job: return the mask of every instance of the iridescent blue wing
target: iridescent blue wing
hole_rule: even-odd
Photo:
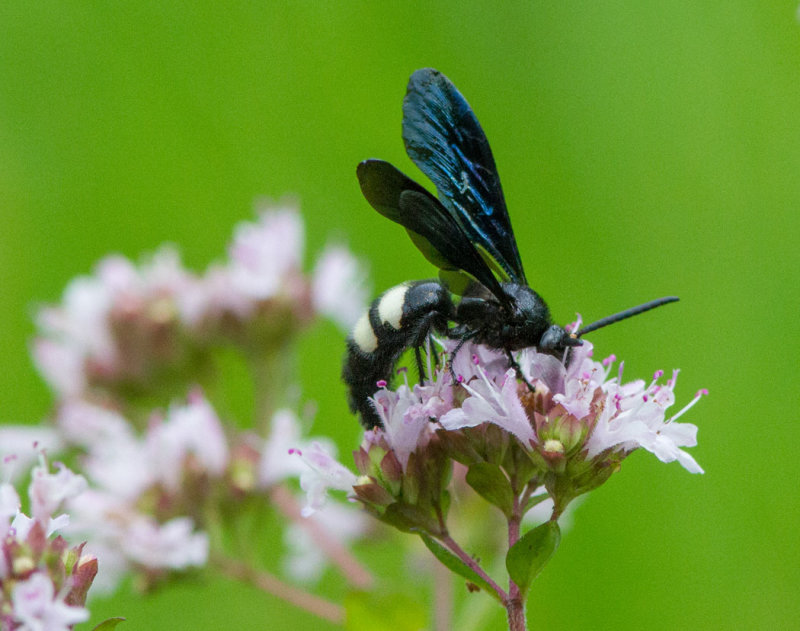
[[[408,155],[415,163],[434,183],[442,203],[462,226],[470,241],[493,258],[508,278],[517,283],[527,284],[495,164],[488,141],[475,115],[467,102],[448,78],[434,69],[419,69],[411,76],[403,106],[403,137]]]
[[[463,271],[486,287],[504,306],[509,307],[509,299],[494,274],[461,225],[436,197],[387,162],[380,160],[365,160],[358,165],[357,174],[361,189],[368,202],[382,215],[406,228],[413,242],[431,262],[453,278],[453,272]],[[454,293],[461,293],[459,286],[454,288],[450,282]]]

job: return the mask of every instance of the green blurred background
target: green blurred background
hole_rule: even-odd
[[[251,218],[255,198],[297,193],[307,221],[308,253],[318,252],[330,234],[345,239],[370,265],[376,292],[397,282],[434,273],[400,229],[378,216],[361,198],[354,173],[358,160],[379,156],[416,175],[400,139],[401,102],[408,77],[416,67],[435,66],[447,74],[470,100],[492,144],[528,276],[562,323],[579,311],[589,320],[661,295],[678,294],[682,303],[597,333],[592,338],[601,353],[624,357],[628,377],[680,366],[679,405],[704,386],[712,393],[684,419],[699,425],[700,446],[691,451],[707,472],[699,477],[640,453],[578,509],[574,526],[532,593],[531,629],[796,629],[800,572],[798,537],[797,410],[798,220],[800,197],[800,35],[795,1],[583,2],[465,3],[375,3],[3,2],[0,6],[0,342],[3,353],[0,418],[9,422],[37,422],[52,404],[28,357],[34,305],[58,299],[65,284],[111,250],[135,257],[165,241],[175,242],[195,270],[222,256],[235,221]],[[230,583],[219,582],[204,588],[188,583],[148,598],[124,593],[93,605],[94,615],[127,615],[126,629],[322,628],[315,619]],[[347,412],[338,378],[343,341],[334,326],[322,325],[303,340],[303,394],[320,405],[314,432],[334,434],[344,451],[355,445],[359,428]]]

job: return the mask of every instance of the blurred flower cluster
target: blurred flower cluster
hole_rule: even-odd
[[[86,479],[59,464],[55,473],[51,472],[44,457],[40,457],[40,463],[33,469],[28,492],[30,516],[22,512],[20,496],[10,482],[0,483],[0,627],[5,630],[30,630],[65,631],[77,623],[88,620],[89,611],[84,607],[88,591],[97,573],[98,563],[95,556],[84,552],[84,545],[70,546],[62,536],[54,534],[69,525],[69,515],[58,512],[66,502],[83,492],[86,487]],[[10,475],[9,469],[16,463],[14,458],[8,458],[4,463],[4,478]]]
[[[341,552],[344,543],[362,535],[367,521],[359,513],[344,519],[336,506],[310,520],[301,517],[296,492],[286,482],[304,467],[289,451],[312,444],[303,438],[305,424],[291,406],[298,404],[288,393],[297,392],[293,342],[321,315],[347,329],[365,306],[365,271],[344,246],[328,245],[309,274],[303,273],[304,227],[297,208],[286,204],[261,210],[256,221],[237,226],[226,260],[197,275],[183,266],[175,248],[163,248],[139,265],[117,255],[100,260],[93,275],[77,278],[66,287],[61,304],[41,308],[37,318],[39,333],[33,344],[34,361],[56,396],[55,441],[82,470],[87,488],[66,501],[72,519],[62,529],[71,540],[84,541],[100,561],[94,592],[113,590],[125,576],[133,574],[139,586],[146,588],[178,572],[201,567],[223,558],[257,559],[258,535],[245,542],[236,520],[253,521],[253,512],[277,511],[285,517],[287,540],[284,568],[297,579],[312,580],[320,574],[326,551]],[[251,419],[223,417],[207,393],[227,378],[214,364],[220,352],[238,353],[251,376],[255,392]]]
[[[348,330],[366,302],[365,272],[344,246],[330,245],[319,258],[310,278],[303,273],[304,231],[298,210],[290,206],[263,209],[256,222],[245,222],[237,226],[227,260],[198,275],[184,268],[176,250],[166,246],[139,266],[121,256],[110,256],[99,261],[94,275],[74,279],[65,289],[62,304],[41,309],[37,318],[39,333],[33,345],[34,358],[42,375],[60,398],[126,398],[132,391],[160,389],[176,381],[181,384],[206,361],[211,350],[221,345],[232,345],[248,354],[267,354],[278,350],[319,315],[330,317]]]

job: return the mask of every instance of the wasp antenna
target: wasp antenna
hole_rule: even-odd
[[[680,298],[673,296],[669,296],[660,298],[603,318],[588,325],[581,328],[576,335],[580,337],[587,333],[591,332],[609,325],[672,302],[677,302]]]

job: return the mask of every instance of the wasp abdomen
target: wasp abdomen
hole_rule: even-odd
[[[348,399],[351,410],[360,413],[362,422],[367,429],[381,424],[369,398],[378,390],[378,381],[390,382],[395,364],[406,349],[422,346],[432,331],[444,332],[456,312],[449,292],[439,281],[417,281],[396,286],[379,296],[357,322],[347,341],[347,351],[342,373],[343,379],[348,388]]]

